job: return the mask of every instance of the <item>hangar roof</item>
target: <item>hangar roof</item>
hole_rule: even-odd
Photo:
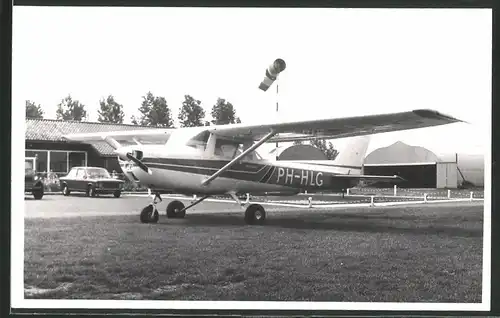
[[[379,164],[416,163],[442,162],[442,160],[433,152],[423,147],[408,145],[400,141],[399,141],[389,146],[380,148],[375,150],[366,156],[364,164],[374,164],[381,165]]]
[[[68,143],[71,142],[63,138],[63,135],[73,133],[87,133],[113,131],[121,131],[141,129],[150,129],[155,127],[126,124],[117,124],[93,122],[67,121],[48,119],[32,119],[26,118],[25,135],[25,140],[34,141],[42,141]],[[103,141],[89,142],[89,144],[102,156],[114,156],[113,148]]]

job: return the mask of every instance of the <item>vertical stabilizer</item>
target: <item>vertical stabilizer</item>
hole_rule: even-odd
[[[338,149],[339,153],[332,163],[333,165],[344,166],[360,167],[363,165],[367,150],[369,146],[370,140],[370,136],[358,136],[347,139],[343,149]]]
[[[328,166],[336,169],[338,173],[345,174],[360,175],[362,172],[362,168],[369,145],[370,141],[370,136],[358,136],[354,137],[346,138],[342,143],[333,141],[334,146],[338,153],[334,160],[290,160],[299,163],[305,163],[315,165],[319,165]]]

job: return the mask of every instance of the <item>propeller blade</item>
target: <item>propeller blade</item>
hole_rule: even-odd
[[[126,156],[128,159],[132,161],[136,164],[144,171],[151,175],[152,175],[152,171],[144,164],[138,159],[129,153],[127,153]]]

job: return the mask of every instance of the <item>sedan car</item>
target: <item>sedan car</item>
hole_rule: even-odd
[[[26,159],[25,162],[25,193],[28,192],[32,193],[35,199],[38,200],[42,199],[44,194],[44,190],[43,183],[41,179],[37,174],[35,170],[34,164],[32,160]]]
[[[112,178],[106,169],[98,167],[73,167],[69,173],[66,176],[59,178],[62,191],[65,196],[69,196],[72,191],[77,192],[83,192],[90,197],[94,197],[99,194],[113,194],[116,198],[120,197],[122,188],[124,181],[118,179]]]

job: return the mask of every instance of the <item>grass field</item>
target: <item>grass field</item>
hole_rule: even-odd
[[[327,301],[481,302],[482,240],[483,204],[472,203],[459,205],[436,205],[381,208],[359,208],[356,212],[315,210],[282,212],[276,211],[269,215],[266,226],[247,226],[243,224],[242,213],[189,214],[182,220],[161,219],[156,225],[139,224],[137,215],[76,216],[69,218],[25,218],[25,298],[227,300],[304,300]]]

